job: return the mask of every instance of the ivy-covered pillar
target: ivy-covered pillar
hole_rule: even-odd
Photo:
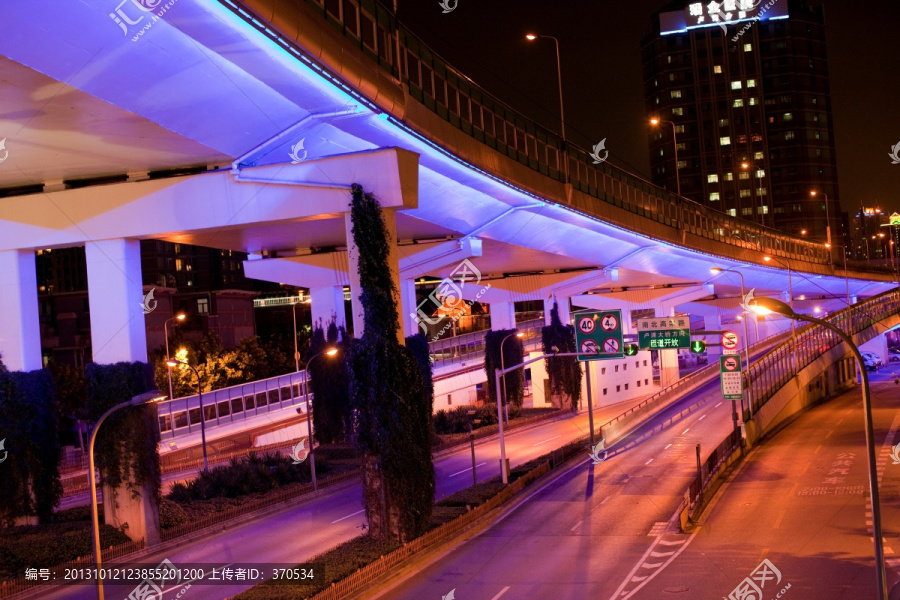
[[[140,240],[114,239],[86,243],[85,248],[88,286],[93,362],[100,364],[111,364],[119,362],[147,362],[146,335],[144,313],[156,309],[156,300],[148,298],[146,305],[143,293],[140,250]]]
[[[361,337],[364,327],[364,308],[360,297],[362,292],[360,281],[359,266],[360,259],[359,251],[352,232],[353,228],[351,213],[346,213],[345,218],[345,223],[350,281],[353,334],[356,338]],[[391,292],[396,308],[401,306],[399,259],[397,247],[395,209],[387,207],[382,207],[382,216],[387,235],[385,251],[387,255],[387,265],[393,285]],[[405,342],[405,338],[402,327],[398,327],[395,335],[402,346]]]
[[[403,278],[400,282],[400,290],[402,302],[401,305],[400,317],[404,334],[407,337],[419,334],[424,333],[419,325],[417,298],[415,286],[415,279]]]
[[[12,371],[29,371],[41,369],[42,365],[35,260],[34,250],[11,250],[0,252],[0,313],[3,317],[0,321],[0,354],[7,368]]]
[[[552,310],[556,307],[561,325],[569,325],[571,321],[571,316],[570,301],[569,297],[562,297],[554,295],[543,300],[544,306],[544,315],[545,325],[551,325],[552,321]]]

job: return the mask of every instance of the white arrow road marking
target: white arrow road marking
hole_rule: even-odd
[[[684,551],[699,532],[700,527],[687,539],[682,538],[674,540],[664,540],[660,535],[644,554],[611,597],[610,600],[628,600],[668,566]],[[667,561],[659,563],[646,563],[647,558],[654,555],[654,549],[659,545],[667,546],[682,545]],[[656,570],[647,576],[635,576],[640,568],[652,568]],[[634,583],[639,583],[629,591],[625,588]]]

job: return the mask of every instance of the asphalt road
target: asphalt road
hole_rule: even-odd
[[[440,598],[454,590],[456,597],[472,600],[580,599],[643,600],[680,597],[692,600],[726,598],[752,574],[765,579],[762,598],[845,600],[875,597],[865,447],[860,392],[859,387],[806,413],[751,454],[691,535],[681,534],[666,524],[681,504],[682,494],[696,472],[695,443],[721,441],[731,427],[726,403],[718,406],[717,392],[707,395],[688,416],[666,426],[662,415],[621,446],[632,445],[596,467],[584,461],[537,490],[496,524],[453,548],[404,583],[371,598],[409,599]],[[889,369],[872,374],[879,469],[884,473],[882,496],[890,585],[898,579],[900,544],[897,535],[900,514],[900,465],[894,467],[888,457],[899,422],[900,387],[895,386]],[[758,566],[767,558],[773,568],[760,574]]]

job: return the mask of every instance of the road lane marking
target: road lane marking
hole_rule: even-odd
[[[607,496],[607,497],[603,499],[600,503],[601,505],[605,503],[609,500],[611,496]]]
[[[510,588],[510,586],[505,586],[498,594],[494,596],[491,600],[497,600],[507,592]]]
[[[657,557],[663,557],[670,556],[674,554],[674,550],[669,552],[651,552],[650,556]]]
[[[667,449],[672,446],[672,443],[671,443],[667,445],[664,449]]]
[[[645,465],[649,465],[654,459],[653,458],[649,459],[649,460],[645,462]]]
[[[583,520],[581,520],[573,526],[570,530],[571,531],[573,531],[580,526],[583,522]]]
[[[702,421],[706,416],[706,414],[705,414],[699,418],[698,421]]]
[[[668,566],[683,552],[693,540],[699,532],[699,528],[686,540],[681,540],[671,542],[667,542],[658,537],[656,544],[651,545],[645,553],[626,577],[610,598],[610,600],[628,600]],[[639,569],[647,563],[642,562],[647,559],[657,544],[673,545],[674,543],[683,544],[665,563],[659,563],[662,567],[646,577],[635,576]],[[637,586],[630,590],[625,589],[632,582],[641,582]]]
[[[713,407],[715,408],[721,405],[723,403],[721,402],[720,402]]]
[[[473,469],[471,468],[473,467],[469,467],[465,469],[452,474],[447,477],[453,477],[466,472]],[[478,464],[477,463],[476,467],[479,467],[484,465],[488,463],[484,462],[483,462]]]
[[[814,451],[814,454],[818,453],[821,449],[822,447],[821,443]]]
[[[555,436],[546,440],[533,444],[533,448],[534,446],[538,446],[540,445],[558,438],[562,436],[560,435],[556,435],[558,436]]]
[[[689,431],[691,429],[689,428],[687,429],[686,429],[682,432],[682,436],[683,435]]]
[[[777,518],[773,526],[773,528],[779,528],[782,521],[786,513],[786,509],[783,509]]]
[[[346,516],[340,518],[334,521],[332,521],[332,524],[334,524],[354,516],[362,513],[365,512],[365,508],[356,512]]]
[[[831,431],[829,431],[824,437],[824,439],[826,439],[830,437],[834,432],[833,430]]]

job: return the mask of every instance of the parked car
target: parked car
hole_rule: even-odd
[[[862,354],[865,366],[868,371],[875,371],[879,367],[878,363],[874,360],[867,354]]]
[[[900,353],[889,352],[888,357],[888,361],[889,363],[896,362],[900,362]]]
[[[871,351],[860,351],[864,358],[868,358],[872,360],[876,365],[876,369],[884,364],[882,358],[877,354]]]

